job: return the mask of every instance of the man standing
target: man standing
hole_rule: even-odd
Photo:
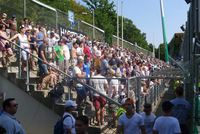
[[[67,100],[65,104],[65,113],[63,115],[64,120],[63,122],[64,134],[76,134],[75,129],[75,119],[72,114],[75,110],[77,106],[77,105],[74,101],[70,100]]]
[[[75,81],[74,80],[75,86],[75,90],[76,88],[77,94],[76,102],[78,105],[78,114],[81,115],[82,115],[83,109],[83,100],[85,100],[87,95],[85,87],[80,83],[79,83]],[[85,82],[84,77],[85,79],[86,74],[85,76],[85,72],[83,72],[83,68],[84,58],[81,56],[79,56],[77,61],[77,65],[73,68],[73,78],[75,78],[79,81],[83,83]]]
[[[184,99],[183,94],[184,96],[184,91],[183,87],[179,85],[176,89],[175,91],[176,97],[175,99],[171,100],[171,102],[174,106],[174,107],[172,111],[172,116],[176,117],[178,120],[179,121],[182,134],[189,134],[189,132],[187,124],[189,118],[189,114],[191,107],[191,106],[188,101]]]
[[[157,118],[155,121],[153,128],[153,134],[181,134],[181,132],[178,120],[175,118],[171,116],[172,109],[174,105],[169,101],[164,101],[166,102],[163,102],[162,106],[162,110],[164,113],[164,115]]]
[[[3,103],[3,111],[1,112],[0,119],[0,126],[6,130],[6,134],[25,134],[25,132],[21,125],[17,120],[15,116],[14,116],[17,111],[18,105],[14,98],[10,98],[6,99]]]
[[[48,70],[47,65],[48,61],[47,63],[46,49],[46,42],[42,44],[41,44],[38,49],[38,57],[43,60],[38,60],[39,70],[39,74],[40,76],[44,76],[48,74]]]
[[[152,108],[151,104],[146,103],[145,105],[144,103],[144,112],[143,112],[140,114],[144,120],[144,123],[146,131],[147,134],[152,134],[153,129],[153,125],[156,117],[152,112]]]
[[[97,75],[93,76],[92,75],[91,84],[95,89],[98,92],[102,94],[106,95],[107,90],[108,88],[108,84],[107,79],[103,76],[101,74],[101,70],[98,68],[97,67],[96,74]],[[98,94],[99,93],[94,93],[94,97],[93,102],[95,108],[96,116],[97,123],[98,127],[99,125],[103,125],[104,113],[104,108],[106,103],[106,99]]]
[[[135,108],[134,103],[132,99],[128,98],[127,100],[126,98],[125,105],[124,103],[125,107],[126,113],[123,114],[119,117],[117,130],[117,134],[120,134],[122,132],[125,134],[146,134],[144,125],[144,121],[142,117],[142,116],[135,112]]]

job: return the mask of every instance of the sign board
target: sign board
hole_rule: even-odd
[[[74,12],[73,12],[69,10],[68,11],[68,20],[72,23],[74,23]]]

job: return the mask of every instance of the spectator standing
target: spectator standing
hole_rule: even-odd
[[[190,103],[186,100],[185,99],[183,96],[184,95],[184,91],[183,86],[179,85],[176,89],[175,91],[176,97],[175,99],[171,100],[171,102],[174,106],[173,110],[172,111],[172,116],[176,117],[178,120],[179,121],[182,134],[189,134],[189,130],[187,124],[187,123],[189,119],[189,114],[191,111],[191,107]]]
[[[181,134],[181,131],[180,126],[178,120],[174,117],[171,116],[172,109],[174,105],[169,101],[164,101],[162,105],[162,109],[164,113],[164,115],[157,118],[155,121],[153,128],[153,134]]]
[[[54,48],[57,44],[59,40],[55,37],[55,33],[54,32],[50,32],[50,36],[48,38],[48,48],[47,46],[48,54],[48,58],[53,60],[54,54]]]
[[[22,70],[25,71],[26,63],[27,60],[29,60],[29,56],[28,58],[29,54],[27,53],[30,53],[30,46],[27,35],[25,34],[26,30],[23,24],[22,26],[21,24],[20,29],[20,33],[17,34],[13,36],[10,40],[11,41],[16,39],[17,38],[18,38],[20,43],[20,47],[24,49],[24,50],[21,51],[20,49],[22,56]]]
[[[89,120],[87,116],[78,116],[80,117],[76,118],[75,129],[76,127],[76,134],[88,134],[88,132]]]
[[[124,113],[119,117],[117,130],[117,134],[120,134],[122,132],[125,134],[146,134],[144,125],[144,121],[142,117],[142,116],[135,112],[135,110],[134,101],[132,99],[128,98],[129,99],[126,99],[125,103],[125,107],[126,113]]]
[[[2,13],[2,15],[0,19],[0,24],[2,24],[6,26],[6,30],[9,26],[9,24],[7,24],[7,14],[6,13]]]
[[[76,42],[74,42],[73,45],[71,52],[72,58],[72,65],[74,65],[74,67],[77,63],[77,47],[78,47]]]
[[[54,47],[56,48],[54,50],[55,56],[55,60],[57,65],[60,70],[64,71],[64,62],[65,58],[64,53],[64,45],[65,45],[63,41],[60,41],[58,45]]]
[[[10,30],[10,37],[13,37],[16,33],[17,35],[17,24],[16,15],[13,14],[11,19],[9,20],[8,21],[9,26]]]
[[[31,69],[33,70],[37,70],[37,69],[36,65],[38,64],[36,64],[38,60],[36,57],[38,57],[38,53],[37,55],[38,51],[38,46],[36,42],[36,30],[32,30],[31,32],[30,43],[31,53],[35,56],[31,56]]]
[[[86,92],[85,88],[82,84],[78,83],[76,83],[75,86],[77,93],[77,97],[76,101],[78,105],[78,111],[79,115],[82,115],[83,109],[82,107],[83,101],[86,97]],[[81,82],[86,82],[84,81],[86,80],[82,79],[86,77],[85,71],[84,73],[83,70],[84,58],[81,56],[79,56],[77,61],[77,65],[74,67],[73,72],[73,77],[78,79]]]
[[[40,45],[38,49],[38,57],[43,60],[38,60],[39,70],[39,74],[40,76],[44,76],[48,74],[47,64],[48,62],[47,63],[46,50],[46,43],[45,43],[41,45]]]
[[[22,127],[22,126],[16,118],[15,115],[17,111],[18,107],[18,105],[15,99],[13,98],[10,98],[6,99],[3,103],[3,111],[1,112],[0,119],[0,126],[4,128],[6,130],[6,134],[25,134],[25,132],[23,128]]]
[[[2,65],[5,66],[9,63],[9,49],[12,53],[12,49],[9,47],[9,44],[7,40],[5,40],[9,38],[6,33],[5,30],[6,26],[2,24],[0,24],[0,50],[2,53]],[[11,52],[10,54],[12,54]]]
[[[63,122],[64,134],[76,134],[75,129],[75,123],[76,121],[72,114],[75,110],[77,106],[77,105],[74,101],[70,100],[67,100],[65,104],[65,111],[63,115],[64,120]]]
[[[63,47],[64,55],[65,63],[64,64],[65,68],[65,72],[67,72],[69,67],[70,53],[69,48],[67,44],[66,43]]]
[[[44,28],[40,26],[39,28],[39,32],[37,34],[37,42],[38,46],[41,46],[44,42],[45,35],[44,32]]]
[[[152,112],[152,108],[151,104],[146,103],[145,105],[144,103],[144,112],[143,112],[140,114],[142,117],[143,118],[146,131],[146,134],[152,134],[153,130],[153,125],[156,117]]]
[[[104,114],[104,108],[106,103],[106,99],[98,94],[96,93],[94,93],[93,103],[95,108],[96,114],[97,125],[103,124]],[[92,76],[91,83],[97,92],[101,93],[102,94],[106,95],[106,94],[108,87],[108,83],[105,77],[101,75],[101,70],[99,69],[96,70],[96,75]]]

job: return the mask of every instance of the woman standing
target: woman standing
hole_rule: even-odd
[[[8,41],[6,40],[9,38],[5,30],[6,30],[6,26],[2,24],[0,24],[0,50],[2,53],[2,65],[5,67],[9,62],[9,57],[12,56],[13,53]]]
[[[24,26],[25,25],[20,26],[20,33],[17,34],[13,36],[10,40],[10,41],[14,40],[18,38],[20,45],[21,48],[25,50],[22,50],[21,55],[22,53],[22,70],[25,71],[26,63],[26,62],[29,58],[27,57],[29,56],[28,53],[30,53],[30,45],[28,41],[27,35],[25,34],[26,30]]]

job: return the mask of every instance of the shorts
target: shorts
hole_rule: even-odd
[[[99,109],[104,107],[106,104],[106,99],[104,97],[100,96],[94,96],[93,103],[94,106],[96,110],[100,110]]]
[[[27,61],[28,60],[29,52],[30,52],[29,49],[25,49],[26,51],[22,51],[22,58],[24,61]],[[28,51],[26,52],[26,51]],[[28,52],[28,53],[27,52]]]

